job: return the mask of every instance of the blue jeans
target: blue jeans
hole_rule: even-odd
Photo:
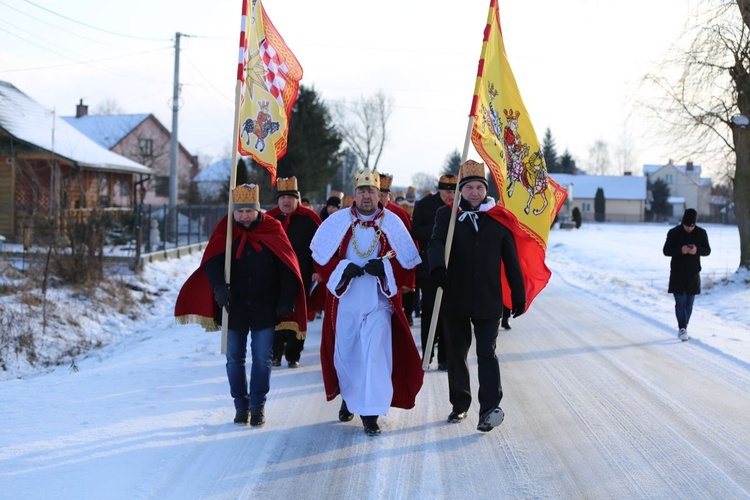
[[[270,381],[274,332],[274,326],[263,329],[250,332],[252,364],[251,368],[249,389],[248,391],[247,375],[245,366],[247,350],[248,331],[227,330],[227,338],[226,369],[231,393],[236,410],[258,409],[263,408],[270,388]]]
[[[687,328],[692,312],[695,295],[686,293],[676,294],[674,294],[675,302],[675,312],[678,323],[678,329]]]

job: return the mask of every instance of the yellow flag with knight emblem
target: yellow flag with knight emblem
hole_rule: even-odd
[[[238,153],[243,156],[250,156],[270,172],[272,185],[275,185],[277,162],[286,152],[289,120],[303,73],[302,68],[294,55],[274,27],[263,8],[260,0],[242,0],[242,24],[237,78],[241,82],[239,116]]]
[[[498,204],[507,209],[517,220],[512,229],[515,235],[527,287],[533,289],[527,290],[528,302],[545,286],[551,274],[544,263],[549,231],[567,196],[567,191],[554,182],[548,175],[543,153],[506,56],[499,16],[498,0],[491,0],[470,115],[474,120],[471,135],[472,144],[489,168],[499,193]]]

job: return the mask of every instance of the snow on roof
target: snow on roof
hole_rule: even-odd
[[[0,81],[0,127],[17,139],[51,152],[57,156],[67,159],[78,165],[92,169],[143,174],[152,174],[151,169],[102,147],[77,129],[32,99],[8,82]]]
[[[687,165],[677,165],[669,163],[664,165],[646,164],[643,165],[643,174],[648,175],[654,173],[663,168],[667,166],[671,166],[682,172],[684,174],[688,175],[688,170]],[[691,173],[695,174],[700,175],[702,171],[702,166],[693,164]]]
[[[647,182],[646,177],[640,176],[610,176],[588,175],[577,175],[556,173],[549,176],[564,188],[573,183],[573,198],[580,198],[591,199],[595,198],[596,192],[599,187],[603,188],[605,199],[636,200],[646,200]]]
[[[194,182],[225,182],[229,181],[231,174],[231,158],[225,158],[212,163],[204,167],[193,179]]]
[[[61,118],[106,149],[110,150],[115,146],[133,130],[150,116],[149,114],[123,114],[119,115],[87,115],[80,117],[70,116]]]

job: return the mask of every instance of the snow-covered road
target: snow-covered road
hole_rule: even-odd
[[[109,347],[79,363],[79,371],[58,370],[49,375],[0,383],[0,401],[4,401],[0,434],[0,498],[126,499],[143,498],[485,498],[747,498],[750,494],[750,367],[695,340],[679,343],[671,327],[576,288],[555,276],[527,314],[512,321],[512,331],[501,331],[497,349],[503,375],[505,423],[488,434],[476,432],[477,404],[463,424],[446,424],[448,411],[446,373],[429,370],[415,410],[393,410],[381,421],[384,433],[374,438],[365,436],[358,418],[347,424],[337,422],[338,401],[325,403],[318,356],[321,320],[312,323],[300,369],[275,368],[266,410],[268,423],[261,429],[235,427],[218,337],[191,326],[176,327],[166,315],[133,340]],[[476,395],[476,358],[471,358],[473,391]]]

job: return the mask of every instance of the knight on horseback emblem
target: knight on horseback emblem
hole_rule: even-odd
[[[273,117],[269,112],[269,101],[259,101],[259,110],[255,118],[247,118],[242,125],[241,138],[247,136],[245,140],[246,146],[250,146],[251,139],[251,135],[256,136],[256,141],[254,145],[255,149],[262,153],[265,149],[266,145],[266,138],[280,129],[280,123],[277,121],[273,121]]]
[[[522,119],[520,111],[511,109],[503,109],[505,123],[503,127],[503,117],[494,109],[492,101],[499,94],[491,82],[488,89],[489,110],[482,105],[482,130],[483,134],[489,127],[496,141],[502,145],[502,155],[505,159],[507,167],[506,178],[506,190],[508,198],[512,198],[515,192],[516,183],[520,182],[528,194],[528,198],[524,211],[528,215],[531,211],[531,204],[537,195],[541,196],[543,203],[542,207],[532,211],[534,215],[541,215],[548,205],[546,192],[549,184],[545,160],[542,152],[538,150],[530,154],[530,148],[527,143],[523,143],[519,130],[519,120]]]

